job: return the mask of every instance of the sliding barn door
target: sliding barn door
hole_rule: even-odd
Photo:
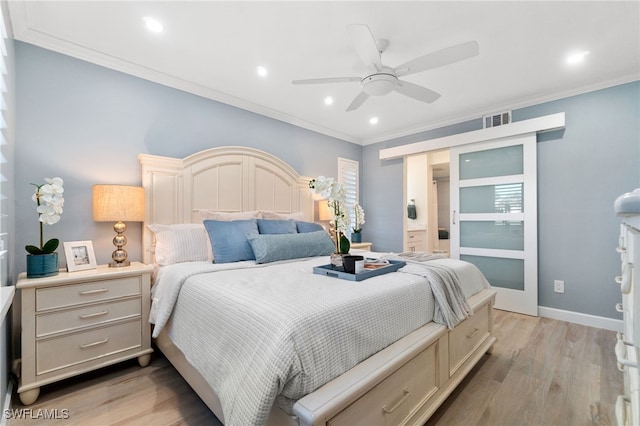
[[[536,135],[534,133],[514,138],[483,142],[451,148],[451,257],[471,262],[479,268],[497,291],[495,308],[537,316],[538,296],[537,269],[537,208]]]

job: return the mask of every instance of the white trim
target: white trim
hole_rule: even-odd
[[[8,385],[7,386],[5,397],[0,411],[1,415],[0,426],[6,426],[8,420],[4,414],[4,410],[11,408],[11,403],[13,387],[13,383],[11,380],[7,380]]]
[[[416,126],[376,135],[368,138],[360,138],[260,105],[166,74],[83,47],[35,30],[28,26],[26,7],[27,1],[10,1],[9,6],[12,25],[8,28],[13,38],[60,53],[164,85],[175,88],[242,109],[253,112],[303,128],[359,145],[366,146],[469,121],[479,119],[487,115],[487,111],[499,111],[514,110],[528,107],[638,81],[638,73],[631,73],[594,83],[573,88],[516,100],[509,102],[481,106],[481,108],[458,113],[453,117],[447,118],[425,125]]]
[[[548,131],[564,128],[565,124],[565,113],[564,112],[531,119],[520,121],[501,126],[462,133],[440,138],[408,144],[386,149],[381,149],[379,153],[379,159],[384,160],[399,158],[409,155],[480,142],[506,138],[537,132]]]
[[[479,120],[486,115],[486,111],[498,111],[515,110],[530,107],[544,103],[581,95],[633,82],[638,81],[638,76],[636,72],[619,77],[599,82],[593,84],[579,87],[540,96],[536,96],[503,104],[498,103],[487,106],[482,106],[482,110],[472,111],[459,114],[454,117],[449,119],[445,119],[426,125],[407,128],[394,132],[390,132],[369,138],[365,138],[362,142],[363,146],[371,145],[377,143],[390,141],[399,138],[462,123],[473,120]]]
[[[591,327],[609,330],[617,332],[623,332],[623,321],[611,318],[597,316],[576,312],[569,311],[553,308],[538,306],[538,315],[542,317],[578,324]]]
[[[1,308],[0,325],[3,324],[8,311],[12,304],[14,294],[15,294],[15,286],[2,286],[0,289],[0,306]]]

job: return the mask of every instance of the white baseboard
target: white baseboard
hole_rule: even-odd
[[[623,322],[624,321],[605,317],[601,317],[592,315],[546,307],[538,306],[538,312],[539,316],[578,324],[598,328],[619,332],[623,332]]]

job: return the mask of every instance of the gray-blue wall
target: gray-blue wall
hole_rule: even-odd
[[[29,183],[42,183],[45,177],[61,176],[65,182],[65,206],[61,221],[53,226],[45,226],[45,239],[56,237],[63,241],[92,240],[98,263],[109,262],[112,250],[113,224],[92,222],[91,189],[93,184],[106,183],[140,185],[141,173],[137,157],[139,153],[183,157],[207,148],[231,145],[242,145],[264,150],[281,158],[305,176],[337,176],[337,156],[360,161],[362,147],[243,110],[131,76],[24,43],[16,42],[17,101],[16,164],[15,186],[17,219],[16,224],[16,254],[24,253],[24,244],[38,244],[38,225],[35,205],[31,199],[34,187]],[[131,260],[141,260],[141,224],[128,224],[126,248]],[[26,256],[17,255],[16,271],[24,270]]]
[[[612,318],[621,318],[613,306],[621,300],[619,288],[612,279],[620,273],[620,259],[616,251],[620,221],[613,212],[613,203],[618,195],[640,187],[640,82],[634,82],[513,111],[513,120],[518,121],[560,112],[566,112],[566,129],[562,132],[554,132],[538,136],[539,305],[547,307]],[[402,249],[402,224],[404,209],[402,197],[403,167],[401,160],[382,161],[378,159],[379,149],[422,141],[482,128],[482,122],[477,120],[364,147],[362,165],[364,171],[363,194],[364,206],[368,211],[365,239],[375,242],[377,250],[397,251]],[[565,280],[565,294],[553,293],[553,279]]]
[[[91,186],[96,183],[140,184],[140,170],[136,157],[139,152],[180,157],[214,146],[243,145],[265,150],[285,160],[303,175],[337,175],[337,156],[361,161],[361,201],[368,215],[363,239],[374,242],[376,251],[398,251],[402,250],[402,224],[405,208],[402,204],[403,165],[401,160],[379,161],[379,149],[480,129],[483,125],[479,119],[364,147],[342,141],[271,119],[19,42],[16,46],[17,99],[16,146],[16,271],[24,270],[24,257],[19,255],[23,246],[37,239],[37,226],[29,182],[41,182],[44,177],[60,176],[65,179],[65,212],[60,223],[45,229],[47,239],[55,236],[64,241],[93,240],[99,263],[108,261],[112,247],[112,224],[91,221]],[[514,121],[561,112],[566,112],[566,128],[564,133],[540,136],[538,146],[539,192],[539,269],[540,305],[619,319],[612,306],[621,299],[612,277],[619,273],[619,258],[615,253],[619,220],[613,215],[612,204],[618,195],[640,186],[640,139],[639,123],[640,83],[635,82],[514,111]],[[131,259],[140,259],[140,227],[133,225],[127,231]],[[565,294],[552,293],[553,279],[566,280]]]

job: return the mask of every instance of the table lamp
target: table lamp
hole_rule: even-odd
[[[126,244],[127,240],[124,234],[126,227],[125,222],[140,222],[144,220],[144,188],[131,186],[119,185],[93,185],[93,220],[101,222],[116,222],[114,228],[116,235],[113,240],[116,249],[112,254],[113,262],[109,263],[109,267],[120,267],[129,266],[130,262],[127,258],[127,252],[123,248]]]
[[[318,219],[321,221],[331,221],[332,219],[332,213],[327,200],[320,200],[318,203]]]

